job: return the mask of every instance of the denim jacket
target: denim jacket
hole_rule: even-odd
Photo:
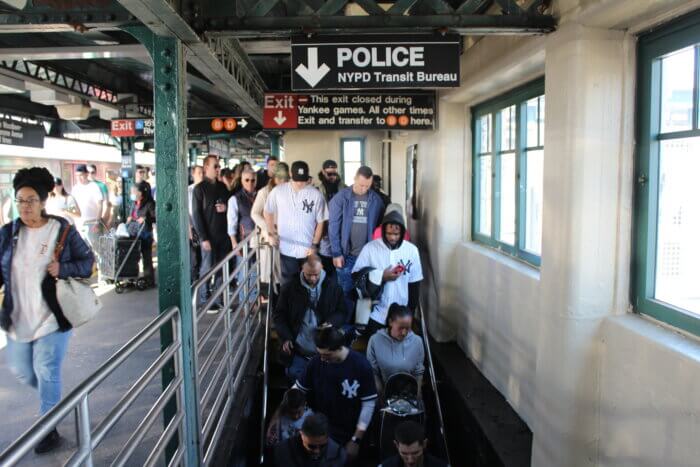
[[[69,277],[86,278],[91,276],[94,259],[93,253],[74,227],[69,224],[64,218],[55,216],[47,216],[60,222],[59,240],[65,229],[69,229],[65,242],[64,248],[59,258],[60,267],[59,272],[59,278],[64,279]],[[12,324],[13,299],[11,283],[13,279],[11,273],[12,267],[13,251],[17,243],[20,229],[25,225],[18,218],[0,228],[0,287],[4,286],[4,297],[0,313],[0,328],[7,332]],[[64,316],[56,297],[56,280],[47,273],[41,285],[42,289],[42,294],[52,312],[56,317],[60,331],[66,331],[73,327]]]
[[[329,235],[332,256],[336,257],[348,255],[350,251],[350,239],[354,214],[352,185],[338,192],[331,200],[329,206]],[[367,242],[372,241],[373,233],[376,227],[379,225],[384,208],[383,201],[377,193],[370,189],[367,194],[368,198],[367,225],[368,230],[367,235]]]

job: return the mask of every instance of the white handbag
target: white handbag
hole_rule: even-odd
[[[57,300],[62,310],[65,317],[75,329],[90,320],[99,312],[102,307],[102,303],[90,286],[87,279],[69,278],[56,280],[56,288]],[[65,241],[70,227],[67,227],[55,249],[54,258],[57,263],[64,247]]]

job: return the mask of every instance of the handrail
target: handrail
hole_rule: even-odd
[[[258,301],[260,286],[259,261],[260,241],[253,246],[257,233],[253,232],[239,242],[235,248],[192,285],[193,332],[195,353],[193,360],[196,387],[200,425],[198,429],[203,450],[202,466],[210,465],[224,429],[227,417],[237,400],[237,394],[252,352],[252,347],[263,324]],[[216,275],[221,275],[221,284],[211,291],[210,297],[200,305],[198,300],[200,289],[207,286]],[[221,302],[223,307],[213,319],[207,319],[207,310],[216,302]],[[238,264],[232,267],[231,263],[236,257]],[[239,283],[233,286],[238,277]]]
[[[440,427],[441,436],[443,441],[445,454],[447,458],[447,463],[451,465],[446,433],[442,410],[437,385],[437,380],[435,372],[431,349],[430,345],[426,319],[423,310],[422,305],[419,303],[417,308],[420,316],[421,328],[428,361],[431,386],[435,397],[436,405]]]
[[[68,465],[93,465],[92,452],[106,436],[107,432],[112,428],[147,385],[170,359],[160,358],[164,354],[176,359],[176,374],[182,367],[182,353],[179,308],[171,307],[153,320],[102,364],[96,371],[83,381],[53,408],[36,422],[21,436],[0,454],[0,466],[14,466],[27,454],[67,416],[76,410],[77,431],[79,444],[77,452],[68,460]],[[126,361],[143,344],[170,321],[174,327],[174,340],[167,348],[163,349],[155,361],[118,402],[96,429],[92,432],[88,407],[88,396],[108,377]],[[182,377],[181,373],[175,376],[173,387],[173,394],[181,387]],[[179,405],[177,417],[183,409]],[[157,405],[152,405],[151,410],[155,409]]]
[[[274,277],[273,271],[274,263],[273,259],[274,255],[274,247],[269,244],[264,244],[269,253],[270,273],[270,277],[268,285],[268,302],[266,308],[264,345],[263,368],[263,383],[262,406],[262,410],[260,436],[260,458],[259,462],[262,466],[265,461],[266,429],[265,423],[266,423],[268,407],[269,377],[269,365],[268,361],[270,325],[270,318],[271,314]]]

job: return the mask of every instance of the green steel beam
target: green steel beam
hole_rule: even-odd
[[[156,168],[160,179],[170,181],[159,185],[156,209],[157,224],[159,232],[158,253],[158,279],[159,307],[161,312],[172,306],[177,306],[181,313],[184,390],[185,432],[181,438],[185,444],[186,466],[199,466],[202,457],[199,435],[198,398],[196,383],[197,373],[195,356],[196,344],[194,333],[194,314],[192,309],[188,236],[188,207],[187,196],[188,154],[186,148],[186,104],[185,79],[186,67],[182,42],[176,38],[157,36],[149,29],[142,27],[124,28],[137,38],[150,52],[154,66],[154,99]],[[161,345],[166,348],[173,340],[171,328],[165,327],[161,332]],[[163,381],[164,388],[173,378],[173,367],[165,367]]]
[[[515,0],[495,0],[497,4],[501,7],[505,14],[512,15],[519,15],[525,13],[516,2]]]
[[[270,155],[279,158],[280,154],[280,139],[279,135],[273,134],[269,134],[270,140]]]
[[[476,14],[484,8],[485,8],[492,3],[492,0],[466,0],[456,11],[460,14]]]
[[[224,17],[218,17],[215,21],[204,18],[200,21],[202,29],[208,32],[216,32],[218,36],[242,36],[246,33],[257,34],[262,32],[287,33],[294,31],[309,30],[316,32],[376,32],[380,31],[393,32],[414,32],[418,30],[431,30],[444,27],[463,34],[535,34],[551,32],[555,29],[556,23],[554,17],[547,15],[489,15],[448,13],[450,14],[420,15],[394,15],[342,16],[338,15],[328,16],[309,15],[305,16]]]

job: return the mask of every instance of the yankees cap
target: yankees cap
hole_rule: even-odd
[[[309,181],[309,167],[307,163],[303,161],[296,161],[292,163],[291,170],[291,176],[293,181]]]

